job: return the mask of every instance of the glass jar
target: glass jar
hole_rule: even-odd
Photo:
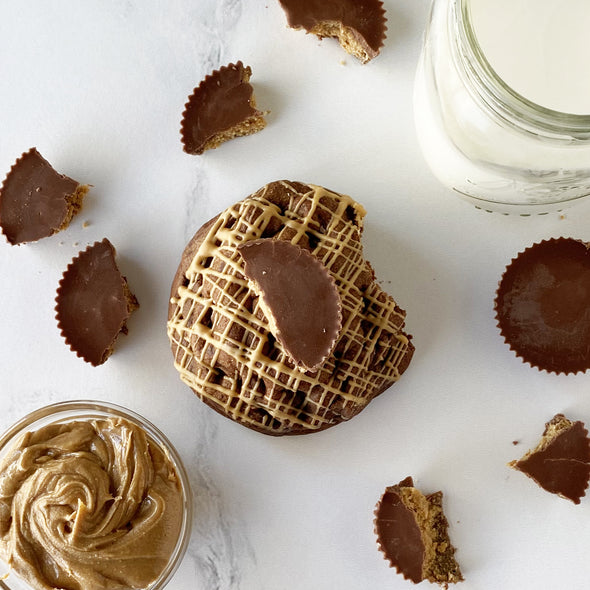
[[[168,472],[167,482],[177,488],[180,519],[172,528],[175,532],[170,544],[172,548],[166,563],[157,576],[144,589],[160,590],[169,582],[180,564],[188,546],[192,520],[192,499],[188,477],[178,454],[166,437],[151,423],[134,412],[111,403],[81,400],[52,404],[32,412],[8,429],[0,438],[0,463],[9,460],[11,473],[26,473],[26,479],[17,494],[28,488],[34,476],[29,477],[30,465],[39,466],[47,465],[53,461],[66,463],[74,456],[91,456],[104,462],[106,456],[120,468],[122,464],[114,460],[108,444],[101,448],[100,442],[85,443],[84,451],[73,443],[59,442],[56,446],[50,445],[37,455],[35,449],[30,443],[33,439],[38,447],[45,442],[39,434],[57,425],[66,425],[76,422],[102,423],[106,421],[122,419],[145,433],[148,446],[146,451],[152,458],[154,463],[163,461],[168,465],[157,478]],[[90,501],[88,512],[92,511],[95,490],[91,484],[95,480],[85,477],[86,472],[80,467],[81,478],[67,483],[57,505],[55,499],[48,503],[47,499],[42,497],[46,490],[41,490],[30,504],[39,504],[45,512],[58,513],[60,517],[49,523],[49,530],[62,530],[64,525],[58,522],[70,509],[73,502],[70,496],[78,494],[84,489]],[[21,578],[6,562],[0,560],[0,588],[8,590],[33,590],[32,586]],[[113,547],[106,544],[110,538],[118,539],[120,529],[108,532],[111,511],[100,524],[106,523],[103,530],[98,526],[87,535],[96,539],[98,551],[104,548],[108,556]],[[151,512],[152,502],[163,502],[163,492],[161,487],[152,494],[148,493],[137,512],[137,523],[139,527],[150,520],[155,512]],[[124,456],[143,456],[143,447],[136,442],[122,443],[116,425],[108,437],[101,434],[101,438],[110,438],[118,448],[124,449]],[[110,484],[124,489],[123,480],[138,482],[143,479],[135,473],[128,475],[113,467]],[[132,496],[137,495],[135,483],[130,483],[127,497],[120,498],[125,504],[124,512],[133,503]],[[8,475],[2,486],[3,494],[9,489],[14,494],[13,484]],[[57,538],[50,543],[52,549],[62,547],[63,541]],[[114,557],[110,556],[110,561],[112,572],[116,574]],[[130,551],[131,543],[125,541],[120,545]],[[124,564],[130,557],[124,554],[120,559]],[[61,454],[61,448],[68,449],[67,457]],[[103,466],[100,477],[110,470]],[[53,481],[60,477],[61,473],[52,475]],[[37,524],[29,521],[27,526],[31,528]],[[51,441],[58,441],[60,437],[56,436]],[[120,431],[129,434],[128,428]],[[168,528],[164,526],[157,531]]]
[[[506,84],[492,68],[475,35],[470,9],[471,0],[434,0],[415,81],[414,100],[415,123],[419,142],[426,160],[436,177],[445,185],[478,207],[486,210],[527,215],[555,210],[590,195],[590,113],[586,115],[565,113],[545,108],[526,99]]]

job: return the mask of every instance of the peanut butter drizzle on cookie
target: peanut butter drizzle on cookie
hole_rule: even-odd
[[[185,280],[171,300],[173,310],[169,317],[168,333],[175,356],[175,365],[185,383],[210,405],[237,421],[271,434],[290,434],[293,427],[299,432],[318,430],[356,415],[370,400],[397,380],[409,362],[413,348],[402,330],[406,313],[375,283],[372,268],[364,261],[360,237],[365,209],[349,197],[331,192],[321,187],[283,181],[269,185],[220,214],[209,228],[185,273]],[[343,322],[338,343],[321,368],[315,371],[299,370],[271,334],[269,321],[243,272],[243,261],[238,251],[240,244],[265,237],[287,240],[308,250],[323,264],[333,277],[340,295]],[[268,199],[278,188],[290,203],[283,207]]]

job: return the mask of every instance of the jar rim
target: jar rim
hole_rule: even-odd
[[[590,142],[590,114],[574,114],[550,109],[536,103],[521,95],[503,80],[490,64],[477,38],[471,17],[470,0],[452,0],[450,15],[450,26],[454,27],[454,31],[457,44],[455,59],[460,62],[461,70],[470,82],[469,86],[473,89],[488,110],[508,123],[533,134],[548,136],[557,139],[580,142]]]

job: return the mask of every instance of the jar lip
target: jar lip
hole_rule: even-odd
[[[475,33],[471,17],[470,0],[451,0],[450,26],[454,26],[458,47],[456,58],[461,62],[462,68],[471,85],[487,108],[510,124],[537,135],[548,135],[556,138],[580,141],[590,141],[590,115],[561,112],[544,107],[529,100],[517,92],[500,77],[488,61]]]
[[[188,547],[191,533],[193,512],[191,487],[188,474],[179,453],[164,433],[150,421],[138,413],[121,405],[110,402],[87,399],[56,402],[33,410],[14,423],[0,434],[0,454],[6,452],[14,441],[28,429],[32,430],[48,424],[102,418],[112,416],[123,418],[142,428],[150,439],[164,451],[172,463],[177,475],[182,497],[183,515],[177,541],[167,564],[158,577],[149,584],[149,590],[161,590],[168,584],[179,567]],[[12,588],[0,579],[0,588]],[[25,582],[18,578],[15,583],[26,586]]]

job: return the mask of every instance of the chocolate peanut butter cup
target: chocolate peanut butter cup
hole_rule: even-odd
[[[448,522],[443,512],[441,491],[426,496],[414,487],[412,477],[408,477],[396,485],[387,487],[376,507],[374,524],[378,545],[385,557],[394,568],[407,579],[417,584],[424,580],[444,586],[464,580],[460,568],[454,557],[455,550],[450,541],[448,534]]]
[[[590,366],[590,252],[587,244],[579,240],[568,238],[556,238],[535,244],[518,255],[507,268],[499,284],[495,301],[496,318],[502,335],[512,350],[527,363],[540,369],[556,373],[574,373],[587,370]]]
[[[81,185],[76,181],[54,170],[50,163],[33,147],[19,158],[8,173],[0,189],[0,227],[10,244],[14,245],[35,241],[52,235],[68,226],[74,214],[80,210],[83,199],[89,189],[89,185]]]
[[[251,68],[238,61],[214,71],[209,75],[196,87],[186,103],[181,122],[181,139],[184,151],[190,154],[199,155],[209,149],[213,149],[232,138],[253,134],[265,127],[264,113],[256,108],[253,88],[249,81],[252,74]]]
[[[115,260],[116,250],[106,237],[100,242],[96,242],[74,258],[64,273],[59,285],[56,298],[56,318],[62,335],[70,347],[79,357],[95,366],[103,364],[112,353],[115,342],[120,333],[127,333],[127,321],[132,311],[139,307],[137,300],[130,290],[125,277],[121,275]]]
[[[541,487],[547,491],[556,494],[577,504],[585,494],[590,477],[590,441],[588,437],[588,432],[581,421],[570,421],[562,414],[557,414],[546,424],[541,440],[535,449],[528,451],[521,459],[510,462],[509,466],[522,472],[533,480]]]
[[[385,12],[382,2],[378,0],[278,0],[286,14],[289,27],[297,30],[302,29],[321,38],[328,37],[337,38],[345,51],[359,59],[362,63],[366,63],[378,55],[385,39],[387,30]]]
[[[271,330],[296,365],[306,371],[314,371],[321,365],[333,350],[341,328],[342,315],[339,294],[333,279],[321,262],[307,251],[288,241],[269,239],[248,241],[237,248],[245,262],[244,275],[254,283],[254,290],[260,294],[266,315],[270,322]]]

